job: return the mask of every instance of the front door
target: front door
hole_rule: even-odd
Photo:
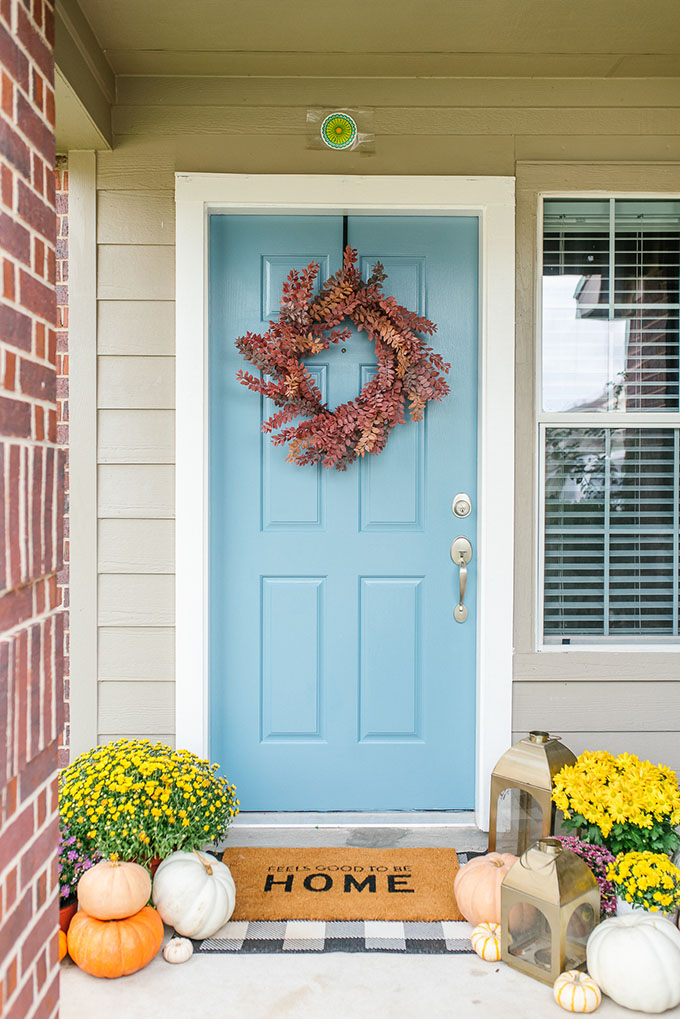
[[[399,810],[472,808],[474,800],[475,707],[478,222],[477,217],[348,217],[348,243],[358,250],[361,269],[367,277],[378,259],[386,268],[385,293],[439,326],[431,344],[451,363],[451,396],[427,406],[423,422],[396,425],[382,454],[357,461],[344,472],[286,464],[284,447],[273,447],[259,427],[272,409],[236,381],[236,370],[245,366],[233,341],[249,330],[262,333],[278,312],[282,284],[289,270],[318,261],[322,281],[341,266],[344,220],[338,215],[280,216],[212,214],[209,233],[210,426],[210,754],[237,785],[243,810]],[[375,364],[374,348],[364,333],[355,333],[347,344],[316,355],[309,363],[331,408],[357,395]],[[465,535],[474,546],[465,600],[470,614],[463,624],[453,621],[460,575],[448,554],[453,537]],[[452,515],[452,498],[461,491],[470,495],[473,510],[464,520]]]

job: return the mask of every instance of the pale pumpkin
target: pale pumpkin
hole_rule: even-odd
[[[58,931],[58,958],[60,963],[64,959],[67,954],[67,937],[65,933],[60,928]]]
[[[172,937],[166,944],[163,950],[163,956],[166,961],[172,964],[181,964],[187,961],[193,955],[193,947],[192,943],[189,939],[181,937]]]
[[[671,921],[660,915],[641,911],[640,915],[632,914],[609,918],[594,929],[587,942],[587,969],[605,994],[624,1007],[648,1013],[662,1012],[680,1004],[680,932]]]
[[[497,923],[484,922],[476,926],[471,935],[471,941],[472,947],[478,956],[486,961],[493,962],[499,961],[501,957],[501,926]]]
[[[151,881],[148,871],[137,863],[114,860],[102,860],[83,874],[78,883],[77,893],[80,909],[99,920],[107,920],[120,919],[135,915],[148,903],[151,895]]]
[[[493,852],[483,856],[474,858],[460,868],[454,880],[454,892],[459,910],[467,920],[475,926],[483,922],[487,922],[501,924],[501,885],[506,873],[518,858],[510,854],[500,854]]]
[[[115,978],[136,972],[148,964],[160,950],[164,934],[163,923],[157,911],[150,906],[144,906],[138,913],[125,919],[101,921],[80,910],[72,920],[67,937],[69,954],[74,962],[87,973],[98,977]]]
[[[190,852],[179,851],[172,854],[161,863],[156,873],[153,885],[153,901],[163,921],[174,928],[177,933],[186,937],[200,940],[210,937],[229,920],[234,910],[236,898],[235,885],[228,867],[210,854],[196,851]]]
[[[601,1003],[601,991],[594,979],[586,973],[576,970],[569,970],[559,975],[553,986],[555,1000],[563,1009],[575,1013],[589,1013],[595,1011]]]

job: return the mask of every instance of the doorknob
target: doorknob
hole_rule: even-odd
[[[468,611],[464,603],[467,584],[467,577],[468,573],[467,566],[472,557],[472,547],[470,541],[462,536],[458,536],[452,541],[450,552],[453,563],[459,567],[459,600],[454,609],[454,620],[459,623],[466,622]]]

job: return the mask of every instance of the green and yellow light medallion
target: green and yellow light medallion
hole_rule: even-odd
[[[321,138],[328,147],[338,150],[350,148],[355,142],[357,135],[357,125],[353,118],[345,112],[334,112],[325,118],[321,126]]]

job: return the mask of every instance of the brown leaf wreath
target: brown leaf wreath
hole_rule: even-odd
[[[341,470],[366,453],[378,454],[385,447],[391,428],[404,421],[405,402],[408,398],[411,420],[421,420],[426,402],[443,398],[451,391],[441,373],[448,373],[450,365],[417,334],[433,334],[437,325],[397,304],[394,297],[384,295],[382,285],[387,276],[379,261],[366,282],[357,268],[357,251],[347,246],[342,268],[323,283],[319,294],[313,297],[313,288],[320,266],[312,262],[303,271],[291,270],[283,286],[280,315],[263,335],[250,332],[234,341],[241,354],[261,372],[261,378],[240,369],[236,375],[241,384],[271,400],[280,409],[262,424],[262,431],[271,434],[274,445],[290,444],[286,460],[301,465],[320,463]],[[348,318],[376,344],[377,370],[355,399],[330,410],[303,359],[351,338],[350,328],[337,328]],[[290,424],[300,416],[305,420]]]

